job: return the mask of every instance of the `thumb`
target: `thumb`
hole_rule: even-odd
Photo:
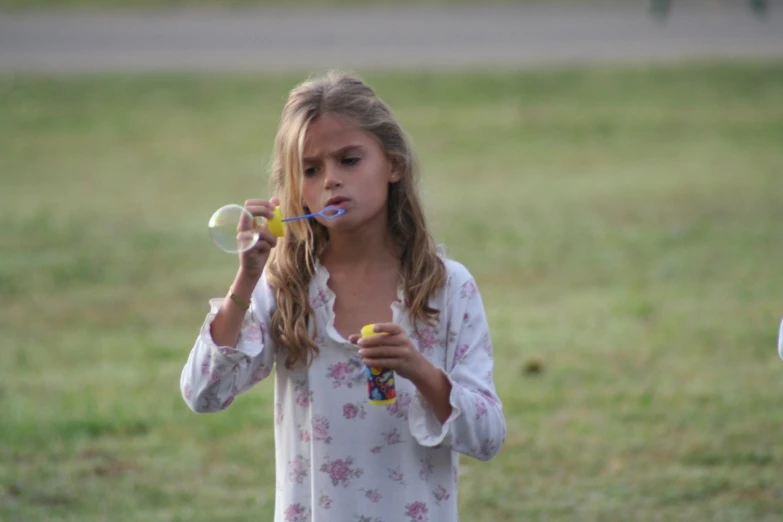
[[[353,334],[349,336],[348,341],[352,343],[353,344],[357,344],[358,341],[361,337],[361,335],[357,334]]]
[[[270,199],[270,203],[275,206],[278,206],[280,203],[279,198],[275,196]]]

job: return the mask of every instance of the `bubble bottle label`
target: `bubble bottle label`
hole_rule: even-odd
[[[395,378],[393,370],[366,366],[365,371],[368,389],[368,400],[371,405],[390,405],[396,402]],[[386,333],[377,333],[373,331],[374,324],[364,326],[361,330],[362,337],[368,337],[374,335],[386,335]]]

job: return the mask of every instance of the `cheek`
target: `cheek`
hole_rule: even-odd
[[[309,205],[316,199],[317,195],[317,188],[315,184],[310,180],[304,179],[302,186],[302,200]]]

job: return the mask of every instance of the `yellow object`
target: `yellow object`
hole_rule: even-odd
[[[282,212],[279,206],[274,207],[274,216],[272,220],[267,220],[266,225],[269,231],[270,231],[277,237],[283,237],[285,234],[285,230],[284,225],[282,221]]]
[[[382,406],[394,404],[396,402],[396,398],[391,398],[393,399],[377,400],[368,399],[369,404],[378,406]]]
[[[370,325],[366,325],[361,328],[361,336],[364,337],[369,337],[376,334],[377,333],[373,331],[374,327],[374,324],[368,324]]]
[[[375,382],[377,377],[383,374],[387,374],[386,384],[381,396],[390,394],[391,398],[377,399],[368,398],[369,405],[384,406],[396,403],[396,392],[394,388],[394,374],[392,370],[375,367],[369,367],[367,376],[368,380],[368,392],[373,395],[372,390],[380,385]],[[375,335],[388,335],[388,332],[374,332],[374,324],[370,324],[362,327],[360,332],[362,337],[369,337]],[[381,377],[379,382],[381,383],[385,379]]]

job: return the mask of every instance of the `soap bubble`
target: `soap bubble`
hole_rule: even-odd
[[[240,205],[234,204],[229,204],[218,209],[209,220],[208,227],[210,238],[223,251],[229,253],[239,253],[247,251],[255,245],[259,238],[259,233],[255,228],[255,218],[247,209]]]

